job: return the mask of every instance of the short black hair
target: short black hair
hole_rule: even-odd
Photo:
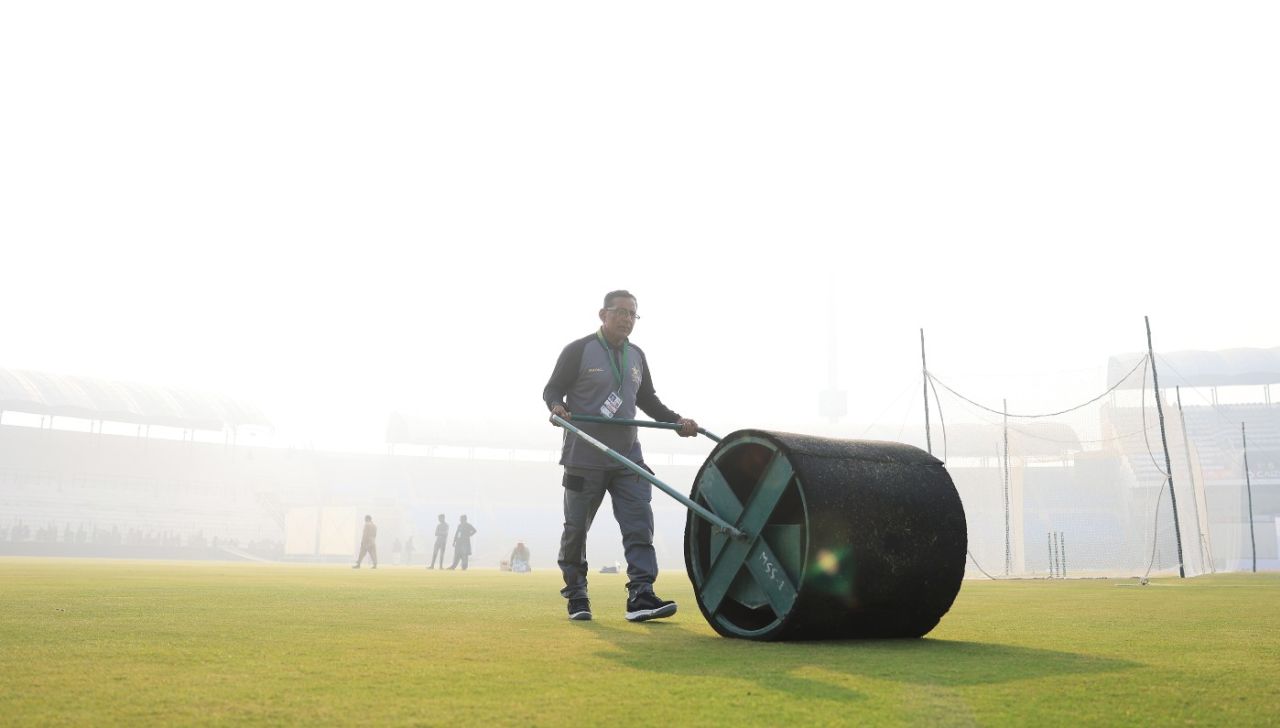
[[[371,521],[372,519],[371,515],[366,515],[365,518],[366,521]]]
[[[611,305],[614,298],[621,297],[627,297],[633,300],[637,300],[635,295],[624,289],[619,289],[607,293],[604,298],[604,308],[609,308]]]

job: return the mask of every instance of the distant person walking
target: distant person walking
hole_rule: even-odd
[[[438,523],[435,530],[435,540],[431,560],[427,569],[435,569],[437,554],[439,557],[439,565],[443,569],[443,561],[445,557],[449,531],[449,527],[444,514],[439,514],[438,519]]]
[[[371,515],[366,515],[363,530],[360,551],[357,562],[352,568],[359,569],[366,554],[370,556],[373,570],[377,568],[377,559],[376,542],[377,526],[373,523]]]
[[[476,529],[467,522],[467,515],[462,515],[453,540],[454,554],[453,561],[449,569],[453,570],[461,563],[462,570],[466,570],[468,566],[468,559],[471,552],[471,536],[476,533]]]
[[[407,566],[412,564],[412,558],[414,549],[413,538],[411,535],[404,545],[403,558],[403,564]]]

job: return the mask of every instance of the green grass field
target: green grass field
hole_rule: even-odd
[[[667,571],[658,592],[681,603],[681,612],[668,621],[632,625],[623,619],[624,576],[593,575],[594,622],[566,621],[556,573],[442,572],[400,568],[355,571],[341,567],[0,559],[0,724],[274,723],[631,725],[920,724],[1277,724],[1280,720],[1280,575],[1238,575],[1154,581],[1144,588],[1122,580],[966,582],[951,612],[924,640],[814,643],[756,643],[718,638],[700,616],[683,572]]]

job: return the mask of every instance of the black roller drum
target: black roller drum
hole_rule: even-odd
[[[966,521],[960,498],[942,463],[919,448],[897,443],[831,439],[760,430],[740,430],[724,438],[700,468],[690,497],[747,534],[745,539],[728,537],[721,529],[690,511],[685,530],[686,566],[701,610],[712,627],[721,635],[760,640],[919,637],[929,632],[949,609],[962,585],[967,549]]]

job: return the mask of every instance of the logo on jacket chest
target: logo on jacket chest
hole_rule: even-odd
[[[642,372],[638,366],[632,366],[630,369],[630,377],[633,384],[637,387],[641,384],[642,378]],[[606,374],[606,369],[598,367],[586,368],[586,374],[591,375]]]

